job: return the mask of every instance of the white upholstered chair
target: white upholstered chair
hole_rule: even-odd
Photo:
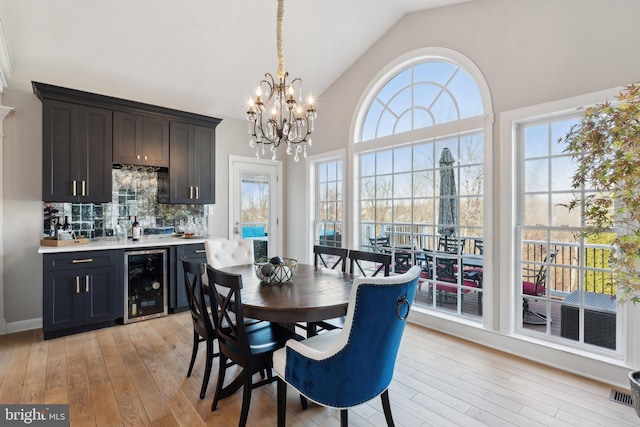
[[[226,239],[209,239],[205,241],[205,247],[207,259],[207,264],[214,268],[218,269],[234,265],[251,264],[254,262],[254,249],[253,240],[249,239],[236,239],[232,240]]]

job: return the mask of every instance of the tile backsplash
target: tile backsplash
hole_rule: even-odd
[[[54,236],[56,223],[64,224],[66,217],[77,236],[95,239],[104,238],[117,238],[130,229],[130,225],[136,215],[145,234],[170,234],[175,230],[186,227],[194,227],[197,235],[207,235],[206,205],[159,204],[157,200],[158,186],[158,168],[122,165],[122,167],[112,171],[112,202],[100,204],[64,203],[43,203],[44,218],[43,237]]]

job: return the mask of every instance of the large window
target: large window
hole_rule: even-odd
[[[483,98],[480,89],[471,74],[459,64],[439,57],[414,61],[400,69],[381,84],[365,106],[359,137],[354,145],[356,178],[356,245],[363,250],[388,252],[393,254],[394,272],[399,273],[416,264],[423,267],[420,288],[416,301],[418,306],[478,320],[482,318],[483,270],[482,261],[485,223],[484,206],[484,165],[485,139]],[[473,266],[466,264],[470,257],[476,258]]]
[[[343,237],[343,183],[342,170],[343,166],[341,160],[329,160],[327,161],[321,161],[316,164],[316,171],[315,230],[315,244],[338,247],[342,247]]]
[[[580,123],[580,116],[577,112],[539,120],[523,121],[517,126],[518,170],[519,170],[518,235],[519,260],[515,294],[522,303],[518,319],[518,328],[525,333],[563,339],[567,343],[612,351],[617,348],[615,287],[611,286],[609,259],[612,236],[582,237],[582,217],[579,209],[569,211],[566,206],[576,195],[581,198],[589,195],[590,189],[573,190],[571,178],[577,166],[565,151],[562,139],[574,124]]]

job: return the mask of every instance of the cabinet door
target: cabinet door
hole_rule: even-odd
[[[83,317],[83,324],[88,324],[104,322],[115,320],[118,316],[117,307],[118,307],[117,296],[117,284],[120,282],[116,276],[118,270],[114,267],[102,267],[96,268],[84,269],[82,273],[81,282],[84,294]]]
[[[112,201],[112,112],[108,110],[81,106],[79,126],[80,130],[79,147],[79,170],[78,177],[80,182],[78,191],[80,196],[78,200],[84,203],[104,203]]]
[[[170,166],[169,171],[170,203],[209,204],[215,203],[215,129],[176,122],[171,122]]]
[[[169,203],[194,203],[194,190],[191,181],[191,164],[192,160],[191,149],[193,145],[194,132],[194,126],[176,122],[171,122],[170,127],[170,146],[169,189]]]
[[[192,163],[192,182],[196,189],[196,199],[195,203],[208,204],[215,204],[215,129],[206,127],[195,126],[194,131],[194,137]]]
[[[77,200],[78,169],[79,155],[78,149],[79,133],[79,105],[70,103],[48,100],[43,100],[43,177],[42,194],[43,201],[60,202],[72,202]],[[74,182],[76,186],[74,196]]]
[[[190,260],[206,263],[206,256],[204,244],[195,244],[191,245],[181,245],[176,247],[175,270],[175,303],[173,298],[171,298],[174,309],[188,309],[188,303],[184,280],[184,270],[182,264],[182,257],[185,257]]]
[[[43,292],[43,328],[45,332],[75,327],[83,325],[83,292],[81,276],[81,270],[66,270],[61,271],[45,273],[44,277]]]
[[[164,167],[169,167],[169,124],[168,120],[154,117],[116,111],[113,114],[113,163]]]
[[[168,120],[144,116],[142,124],[143,128],[142,137],[141,164],[150,166],[165,167],[169,167],[169,124]]]
[[[123,164],[139,164],[139,157],[142,147],[142,116],[118,111],[113,111],[113,162]]]

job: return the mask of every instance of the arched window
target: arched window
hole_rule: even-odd
[[[491,127],[486,117],[490,110],[488,90],[480,72],[469,60],[456,52],[446,50],[448,55],[419,52],[392,65],[373,82],[364,96],[355,121],[354,143],[351,147],[354,158],[354,177],[356,242],[363,250],[393,252],[395,272],[400,272],[414,264],[422,264],[424,273],[417,301],[418,305],[478,320],[482,319],[482,295],[486,287],[481,274],[485,233],[485,181],[484,161],[487,151],[485,142]],[[479,266],[464,265],[472,255],[477,255]]]
[[[364,141],[475,116],[481,115],[483,111],[482,99],[477,85],[469,73],[456,64],[438,59],[430,59],[409,67],[399,72],[384,85],[369,105],[362,131],[362,140]]]

